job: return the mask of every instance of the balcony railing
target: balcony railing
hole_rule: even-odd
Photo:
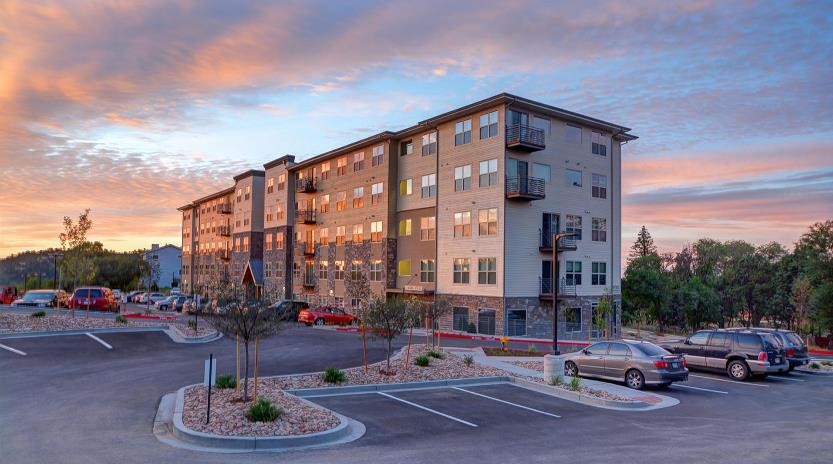
[[[229,203],[226,203],[218,205],[217,211],[222,214],[231,214],[232,212],[232,205]]]
[[[530,152],[545,149],[545,134],[543,130],[538,128],[521,124],[512,124],[506,126],[506,147]]]
[[[218,232],[220,236],[231,236],[231,227],[229,226],[221,226],[219,227],[218,228]]]
[[[316,222],[315,210],[309,209],[304,210],[300,209],[296,211],[296,222],[298,223],[311,224],[315,224]]]
[[[552,252],[553,234],[547,233],[540,229],[539,230],[539,250],[543,252]],[[566,237],[558,240],[558,245],[559,251],[573,251],[577,249],[577,244],[575,239]]]
[[[508,199],[531,200],[545,199],[545,181],[539,178],[514,176],[516,177],[506,177],[506,196]]]
[[[302,282],[302,286],[305,287],[315,287],[316,283],[316,277],[314,272],[305,272],[303,275]]]
[[[313,178],[305,178],[301,179],[296,179],[296,191],[299,193],[312,193],[316,192],[317,186],[317,179]]]
[[[230,252],[231,251],[223,249],[225,250],[220,250],[218,254],[219,254],[220,259],[227,261],[230,260]]]
[[[539,296],[543,299],[553,299],[553,278],[539,278]],[[576,297],[576,289],[575,285],[566,285],[566,278],[561,278],[559,283],[558,292],[558,298],[563,299],[569,297]]]
[[[306,255],[311,256],[315,254],[315,244],[312,242],[300,242],[299,245],[303,254]]]

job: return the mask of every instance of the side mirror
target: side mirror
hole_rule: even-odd
[[[583,348],[582,353],[586,355],[590,354],[589,350],[588,349],[584,349]]]
[[[688,338],[684,340],[684,344],[689,345],[691,344],[690,340]]]

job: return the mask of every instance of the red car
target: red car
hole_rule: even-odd
[[[342,308],[320,307],[313,309],[302,309],[299,313],[297,321],[304,323],[308,326],[314,325],[352,325],[358,323],[358,319],[354,316],[345,312]]]
[[[18,298],[18,292],[16,287],[10,286],[0,286],[0,304],[5,305],[9,305]]]
[[[110,289],[105,287],[80,287],[75,289],[73,294],[69,301],[69,308],[76,309],[87,309],[101,311],[118,312],[120,308],[120,303],[115,297]]]

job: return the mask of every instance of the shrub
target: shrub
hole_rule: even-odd
[[[528,353],[533,354],[537,353],[537,349],[534,344],[529,344],[527,349]]]
[[[283,414],[283,411],[268,400],[264,398],[260,398],[257,402],[250,407],[247,414],[248,419],[254,422],[271,422],[275,420]]]
[[[813,369],[820,369],[821,367],[817,362],[813,362],[811,363],[810,363],[809,367]]]
[[[417,366],[424,367],[428,366],[430,363],[430,359],[428,356],[422,355],[417,357],[416,357],[414,361]]]
[[[444,357],[445,356],[441,353],[436,351],[431,350],[426,353],[427,356],[432,357],[438,359],[443,359]]]
[[[45,311],[41,310],[40,310],[31,314],[31,317],[35,318],[39,318],[47,316],[46,315]]]
[[[115,321],[120,324],[127,324],[128,322],[128,320],[123,316],[120,315],[115,318]]]
[[[324,372],[322,376],[323,381],[330,383],[340,383],[346,381],[346,374],[342,371],[335,367],[327,367]]]
[[[474,361],[474,359],[472,355],[468,354],[463,357],[463,361],[464,363],[467,367],[471,367],[473,365]]]
[[[187,326],[188,324],[188,328],[194,331],[198,330],[197,329],[197,323],[194,321],[188,321]]]
[[[549,383],[552,386],[559,386],[563,385],[563,377],[560,375],[555,375],[557,376],[552,376]]]
[[[821,364],[825,366],[833,366],[833,361],[825,360],[827,361],[822,361]]]
[[[236,387],[236,380],[234,376],[230,374],[226,374],[217,377],[215,384],[216,388],[221,389],[230,389]]]
[[[581,383],[581,379],[578,377],[574,377],[571,379],[570,386],[570,390],[574,391],[578,391],[580,389]]]

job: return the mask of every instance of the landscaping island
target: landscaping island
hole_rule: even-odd
[[[49,333],[107,329],[139,329],[165,327],[175,329],[183,339],[194,339],[208,337],[216,332],[213,328],[200,324],[198,328],[194,331],[193,322],[174,322],[165,320],[119,316],[113,317],[87,316],[85,310],[76,310],[74,316],[68,311],[64,311],[60,314],[47,314],[43,311],[36,311],[30,314],[20,313],[0,313],[0,335],[7,335]]]

